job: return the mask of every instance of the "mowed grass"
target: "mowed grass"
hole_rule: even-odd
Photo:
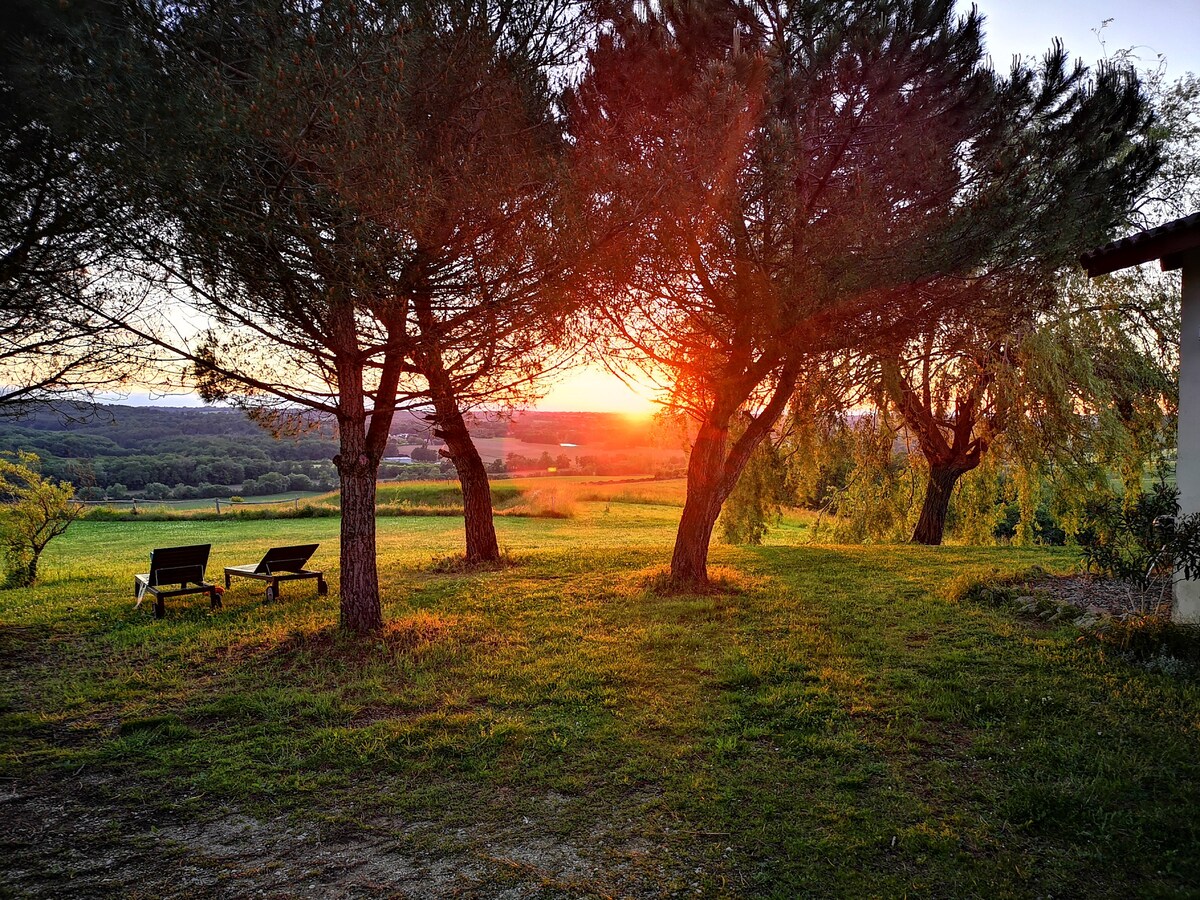
[[[430,561],[461,550],[461,520],[443,516],[379,519],[379,553],[387,630],[363,642],[337,633],[337,520],[84,522],[51,547],[41,587],[0,593],[0,778],[51,787],[82,772],[102,776],[108,804],[149,804],[163,816],[200,820],[230,812],[378,831],[386,823],[424,823],[419,838],[398,828],[429,857],[486,856],[493,837],[522,829],[551,845],[573,847],[593,865],[586,880],[533,879],[532,895],[875,896],[1184,896],[1200,885],[1200,691],[1195,683],[1141,672],[1079,641],[1075,629],[1032,626],[1003,611],[948,602],[945,586],[959,576],[1073,565],[1066,550],[807,546],[805,516],[790,515],[760,548],[714,547],[713,565],[731,589],[702,596],[657,597],[646,586],[670,557],[679,495],[583,500],[595,488],[560,485],[576,509],[572,519],[504,518],[496,526],[516,565],[477,574],[440,574]],[[321,540],[315,563],[332,574],[331,597],[318,599],[310,584],[286,585],[283,603],[265,604],[257,584],[238,582],[214,615],[201,597],[168,601],[165,621],[131,607],[132,579],[151,547],[212,541],[211,577],[225,565],[254,561],[268,546]]]

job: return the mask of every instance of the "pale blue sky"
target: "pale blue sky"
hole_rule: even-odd
[[[1175,79],[1189,71],[1200,73],[1200,0],[1035,0],[977,0],[976,4],[986,17],[987,45],[997,69],[1007,70],[1012,54],[1041,56],[1056,36],[1061,37],[1070,53],[1090,64],[1102,56],[1126,48],[1134,47],[1146,66],[1154,65],[1158,53],[1166,56],[1168,78]],[[1106,51],[1092,29],[1099,30],[1105,19],[1113,20],[1102,32]],[[966,10],[971,3],[959,0],[959,7]]]

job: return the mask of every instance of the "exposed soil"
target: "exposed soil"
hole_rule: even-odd
[[[1025,582],[1023,590],[1035,596],[1043,595],[1060,602],[1067,603],[1098,619],[1103,616],[1120,618],[1154,612],[1163,604],[1170,605],[1171,599],[1169,586],[1143,593],[1136,586],[1124,581],[1095,578],[1085,575],[1064,575],[1033,578]]]
[[[183,799],[177,804],[131,801],[128,794],[118,798],[110,781],[85,776],[56,782],[0,784],[0,858],[0,896],[58,897],[479,898],[502,900],[537,897],[651,897],[668,895],[677,882],[649,860],[663,858],[662,848],[633,844],[621,847],[618,833],[633,833],[632,823],[617,823],[576,840],[554,834],[555,819],[569,799],[553,794],[537,799],[544,816],[514,815],[513,821],[457,829],[448,834],[432,823],[381,817],[355,824],[299,821],[293,816],[257,817],[234,807],[210,808]]]

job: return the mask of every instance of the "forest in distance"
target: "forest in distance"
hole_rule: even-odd
[[[330,491],[339,484],[332,458],[338,450],[334,427],[313,416],[310,428],[297,435],[274,437],[241,410],[226,408],[151,407],[107,405],[80,419],[65,418],[52,410],[35,410],[20,419],[0,420],[0,452],[36,452],[47,475],[75,484],[80,498],[87,500],[187,500],[216,497],[273,495],[289,491]],[[615,475],[679,474],[686,458],[679,441],[650,426],[650,421],[614,413],[529,411],[512,416],[478,414],[471,419],[471,430],[492,473],[544,473],[549,469],[576,474]],[[441,444],[419,412],[396,413],[380,477],[389,480],[453,477],[453,467],[438,452]]]

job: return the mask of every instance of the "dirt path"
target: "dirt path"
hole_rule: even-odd
[[[432,898],[625,897],[663,896],[685,886],[652,864],[653,848],[630,845],[613,850],[610,834],[596,834],[586,847],[572,840],[553,837],[547,828],[552,822],[534,822],[525,817],[502,827],[462,829],[451,835],[437,834],[432,823],[379,819],[353,826],[299,822],[289,815],[263,819],[233,808],[197,810],[194,804],[139,803],[115,798],[113,783],[86,777],[51,783],[7,783],[0,786],[1,856],[0,897],[103,897]],[[554,798],[549,798],[548,817],[553,817]]]

